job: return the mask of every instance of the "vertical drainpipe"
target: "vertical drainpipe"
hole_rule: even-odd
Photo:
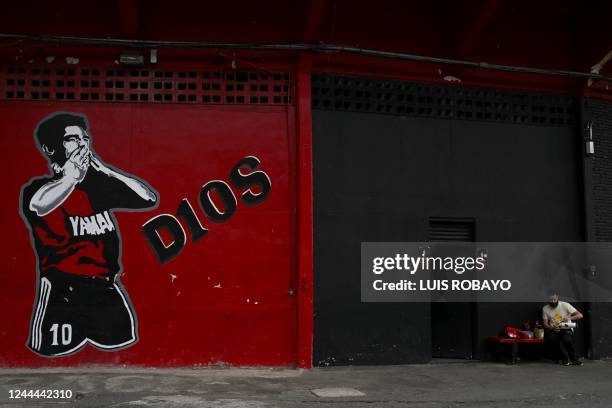
[[[583,204],[584,238],[586,242],[596,242],[594,228],[593,199],[593,155],[587,153],[587,141],[591,138],[592,124],[592,115],[590,111],[589,102],[583,95],[580,99],[580,106],[579,131],[580,147],[579,151],[581,155],[582,166],[583,190]],[[594,328],[595,326],[593,321],[597,314],[595,310],[597,305],[586,301],[587,307],[587,317],[586,337],[585,342],[587,346],[587,357],[591,359],[598,359],[598,354],[594,342],[595,337]]]
[[[300,53],[298,61],[296,84],[297,142],[297,262],[298,285],[297,290],[297,351],[296,355],[297,367],[302,368],[311,368],[313,351],[313,217],[312,139],[312,104],[311,95],[312,53]]]
[[[586,143],[590,136],[589,123],[592,127],[592,116],[589,105],[589,100],[582,96],[580,99],[580,150],[582,159],[584,198],[584,237],[587,242],[595,242],[593,211],[593,188],[592,155],[589,155],[586,150]]]

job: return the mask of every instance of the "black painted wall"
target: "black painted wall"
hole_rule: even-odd
[[[589,235],[592,240],[608,242],[612,242],[612,102],[608,102],[593,99],[584,101],[583,105],[585,120],[591,120],[593,124],[593,139],[595,143],[595,155],[588,159],[590,182],[588,189],[591,218]],[[590,313],[592,324],[592,345],[594,358],[612,357],[612,303],[592,303]],[[612,276],[602,276],[602,271],[598,271],[595,279],[599,280],[603,279],[610,283]]]
[[[427,239],[429,217],[476,217],[476,239],[480,241],[581,241],[583,236],[580,144],[574,123],[541,121],[537,123],[496,120],[493,115],[475,121],[476,113],[469,120],[457,119],[457,96],[451,96],[451,118],[435,115],[435,106],[441,101],[422,99],[432,107],[429,115],[400,115],[398,109],[401,92],[394,93],[381,111],[365,110],[346,97],[347,79],[340,80],[345,89],[340,92],[319,79],[314,81],[315,108],[313,122],[315,241],[315,365],[354,364],[383,364],[425,362],[431,359],[431,330],[436,321],[430,321],[430,304],[402,303],[360,303],[359,253],[361,241],[423,241]],[[474,358],[483,357],[485,336],[496,334],[507,324],[519,325],[526,320],[539,318],[541,304],[478,304]],[[417,94],[412,112],[419,113],[419,99]],[[323,93],[337,97],[319,97]]]

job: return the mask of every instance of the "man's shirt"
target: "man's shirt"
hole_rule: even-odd
[[[549,305],[545,305],[542,309],[542,319],[547,322],[550,326],[554,327],[560,325],[564,318],[568,318],[572,314],[577,311],[570,303],[559,301],[557,307],[553,308]]]
[[[45,184],[58,179],[58,176],[35,179],[23,188],[21,208],[32,232],[33,242],[38,259],[41,277],[52,270],[64,273],[107,279],[112,281],[120,269],[120,246],[118,226],[112,215],[112,209],[127,209],[146,208],[155,204],[140,197],[137,193],[115,178],[106,175],[90,167],[83,181],[78,184],[62,204],[46,215],[40,216],[29,209],[31,198]]]

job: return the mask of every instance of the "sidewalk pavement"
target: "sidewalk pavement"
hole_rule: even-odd
[[[0,407],[164,407],[251,408],[296,407],[336,408],[413,407],[437,408],[446,407],[607,407],[612,407],[612,361],[586,361],[583,367],[568,367],[542,362],[526,362],[515,365],[479,362],[462,362],[416,365],[318,368],[309,370],[237,368],[171,369],[149,369],[93,367],[87,368],[0,369]],[[9,399],[9,390],[43,389],[72,390],[73,396],[69,399]],[[347,393],[352,396],[333,396]]]

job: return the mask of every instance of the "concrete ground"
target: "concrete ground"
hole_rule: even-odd
[[[194,407],[226,408],[323,407],[423,407],[427,408],[450,407],[612,407],[612,361],[588,361],[581,367],[565,367],[543,362],[525,362],[512,366],[499,363],[461,362],[395,366],[318,368],[309,370],[218,368],[194,369],[148,369],[91,367],[86,369],[0,369],[0,406],[5,407]],[[48,389],[71,390],[74,397],[64,400],[17,400],[8,398],[10,390]],[[352,396],[332,396],[343,393],[355,394]]]

